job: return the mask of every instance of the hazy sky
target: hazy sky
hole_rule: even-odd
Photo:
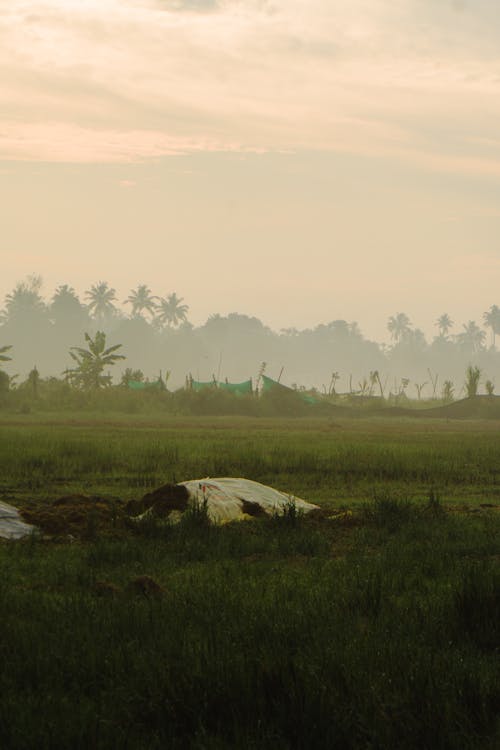
[[[160,296],[175,290],[190,305],[192,322],[201,323],[210,312],[243,312],[259,316],[272,327],[303,327],[338,318],[357,319],[366,335],[384,339],[386,317],[402,310],[430,334],[434,318],[446,310],[459,324],[500,302],[500,13],[499,0],[0,0],[0,125],[1,299],[26,273],[42,273],[48,295],[58,283],[70,282],[80,293],[96,280],[108,280],[124,299],[132,285],[146,282]]]

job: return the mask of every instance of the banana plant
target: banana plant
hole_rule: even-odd
[[[112,366],[118,361],[125,359],[125,356],[114,353],[123,346],[119,344],[106,348],[106,336],[104,332],[98,330],[93,339],[89,334],[85,332],[85,339],[88,345],[87,349],[80,347],[71,347],[69,354],[76,363],[76,367],[65,372],[69,379],[75,386],[92,390],[111,385],[112,379],[111,374],[103,374],[105,368]]]

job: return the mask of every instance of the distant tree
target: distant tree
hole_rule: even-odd
[[[140,383],[144,382],[145,377],[143,372],[139,369],[126,368],[122,375],[119,385],[128,386],[129,381],[141,382]]]
[[[10,376],[4,371],[0,369],[0,393],[8,391],[10,386]],[[5,353],[12,349],[12,345],[6,345],[1,347],[0,348],[0,362],[6,362],[11,361],[12,358]]]
[[[28,382],[31,387],[34,398],[38,398],[38,391],[40,379],[39,372],[35,364],[35,366],[30,372],[28,376]]]
[[[103,386],[110,386],[112,381],[111,375],[103,375],[104,369],[113,365],[119,360],[125,359],[124,355],[118,355],[114,353],[123,345],[119,344],[106,348],[106,335],[101,331],[97,331],[93,340],[89,334],[85,332],[85,339],[88,344],[88,349],[77,347],[72,347],[69,354],[77,364],[76,368],[65,372],[72,384],[85,389],[97,389]]]
[[[411,329],[411,325],[409,317],[404,313],[397,313],[396,315],[390,317],[387,324],[387,328],[390,333],[393,340],[398,343],[405,339],[408,335]]]
[[[174,291],[165,298],[160,298],[158,303],[156,306],[156,321],[161,325],[166,325],[170,327],[175,327],[184,322],[187,321],[187,313],[189,309],[188,305],[182,303],[184,298],[179,298]]]
[[[86,299],[89,300],[87,307],[90,312],[100,324],[107,318],[111,317],[118,311],[114,303],[117,298],[115,289],[109,286],[108,282],[99,281],[97,284],[92,285],[90,289],[85,292]]]
[[[401,342],[411,350],[415,352],[423,352],[427,348],[427,344],[424,333],[421,329],[416,328],[408,330]]]
[[[336,395],[336,384],[340,377],[339,373],[335,371],[332,374],[328,391],[328,395]]]
[[[40,293],[42,285],[42,278],[37,275],[31,275],[24,281],[18,283],[12,292],[6,295],[5,300],[5,311],[4,315],[6,322],[13,322],[39,318],[45,313],[46,307]]]
[[[73,288],[66,284],[57,287],[52,298],[49,310],[50,317],[57,326],[62,326],[65,328],[72,328],[76,326],[85,324],[88,320],[88,313],[87,309],[81,302]]]
[[[450,380],[446,380],[443,382],[442,393],[442,397],[445,402],[449,402],[453,401],[454,395],[454,383]]]
[[[350,336],[351,332],[350,324],[346,320],[341,319],[332,321],[328,324],[328,328],[335,338],[340,339],[345,339]]]
[[[439,336],[444,339],[445,339],[450,331],[454,324],[451,318],[447,313],[443,313],[436,321],[436,325],[439,331]]]
[[[152,295],[151,290],[146,285],[142,284],[137,286],[136,290],[131,290],[131,292],[125,301],[125,304],[130,304],[132,307],[132,316],[141,316],[144,311],[148,313],[152,316],[154,316],[156,309],[155,301],[157,297]]]
[[[354,338],[363,338],[363,335],[360,328],[358,322],[354,321],[348,324],[350,336]]]
[[[477,395],[481,374],[481,369],[476,366],[469,365],[466,371],[466,376],[465,387],[467,394],[468,398],[474,397]]]
[[[491,329],[492,339],[492,347],[495,348],[496,339],[496,335],[500,335],[500,308],[496,305],[492,305],[483,315],[483,320],[485,325]]]
[[[419,384],[417,383],[415,383],[415,387],[417,391],[418,400],[420,401],[421,400],[422,392],[424,388],[427,384],[427,381],[424,382]]]
[[[484,331],[479,328],[475,321],[470,321],[466,324],[463,324],[463,332],[457,335],[457,341],[464,349],[476,353],[484,347],[484,342],[486,335]]]
[[[494,394],[495,387],[494,383],[490,380],[485,381],[485,388],[488,396],[493,396]]]
[[[382,385],[382,383],[378,369],[370,372],[369,376],[370,382],[372,389],[378,383],[381,398],[384,398],[384,394],[385,386]]]
[[[433,390],[433,394],[432,397],[436,399],[436,394],[439,377],[439,374],[433,374],[432,370],[428,367],[427,370],[432,386]]]
[[[403,377],[400,381],[399,387],[397,390],[397,395],[400,396],[406,396],[406,391],[410,383],[410,379],[408,378]]]

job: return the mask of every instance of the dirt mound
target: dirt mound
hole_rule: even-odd
[[[124,522],[126,517],[123,504],[118,499],[108,499],[98,496],[69,495],[58,498],[49,505],[45,505],[32,509],[23,510],[22,514],[25,521],[39,528],[44,534],[56,537],[72,537],[76,539],[90,539],[99,534],[113,535],[119,533],[125,526]]]
[[[418,415],[430,417],[443,417],[451,419],[500,419],[500,396],[488,396],[482,395],[460,400],[444,406],[420,411]]]
[[[482,395],[463,399],[449,404],[424,409],[399,407],[387,407],[380,409],[366,410],[365,416],[390,417],[430,418],[459,419],[495,419],[500,420],[500,396],[488,396]]]
[[[127,503],[126,509],[127,513],[134,516],[139,515],[147,510],[152,510],[153,514],[159,517],[166,517],[173,510],[183,512],[188,508],[189,493],[186,487],[182,485],[166,484],[147,494],[140,500],[133,500]]]

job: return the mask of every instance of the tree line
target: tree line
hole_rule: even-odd
[[[355,392],[367,395],[407,394],[415,398],[465,394],[464,373],[469,366],[477,366],[483,375],[482,386],[491,388],[500,369],[500,355],[496,347],[496,338],[500,333],[500,308],[493,304],[484,312],[481,325],[472,319],[456,326],[447,312],[436,317],[436,334],[429,341],[404,312],[394,313],[387,321],[390,345],[367,340],[357,323],[339,319],[301,330],[294,328],[272,330],[255,317],[234,313],[224,316],[215,313],[202,325],[195,327],[189,320],[189,306],[175,291],[158,296],[145,284],[139,284],[122,299],[107,281],[97,281],[80,297],[69,284],[60,285],[47,300],[42,294],[42,278],[31,276],[19,282],[6,296],[0,314],[0,363],[7,352],[12,361],[2,365],[12,376],[14,368],[23,379],[35,368],[45,376],[59,377],[72,368],[74,352],[86,334],[93,339],[99,331],[106,335],[110,346],[121,345],[129,370],[155,379],[161,370],[171,372],[173,386],[182,386],[187,374],[199,381],[228,377],[234,382],[256,375],[262,361],[266,361],[269,374],[297,387],[315,387],[324,393]]]

